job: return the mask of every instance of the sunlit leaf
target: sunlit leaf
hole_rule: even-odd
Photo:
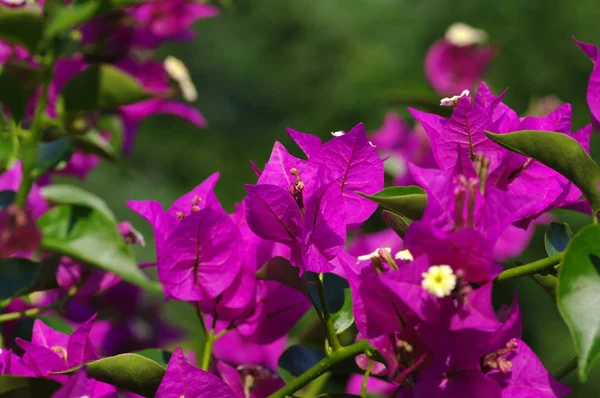
[[[154,292],[162,292],[160,285],[149,280],[139,268],[132,252],[126,244],[117,229],[116,223],[100,211],[82,206],[59,206],[50,210],[40,217],[38,224],[43,236],[41,244],[42,249],[70,257],[76,260],[121,276],[124,280]]]
[[[104,358],[84,364],[64,372],[60,372],[60,374],[72,374],[82,367],[86,366],[88,376],[102,382],[108,383],[124,390],[136,393],[146,397],[153,397],[167,369],[158,363],[142,355],[133,353],[128,353]]]
[[[52,184],[41,188],[41,195],[49,202],[53,204],[66,205],[79,205],[89,207],[100,212],[112,220],[116,222],[116,218],[104,200],[96,195],[78,186],[63,184]]]
[[[399,186],[386,188],[378,193],[371,195],[360,193],[363,196],[379,204],[381,207],[399,215],[407,217],[413,220],[420,219],[423,214],[427,200],[425,192],[420,187],[412,186]]]
[[[156,362],[165,368],[166,368],[168,364],[172,354],[171,352],[156,348],[150,348],[152,349],[147,349],[135,352],[137,354],[143,356]]]
[[[113,109],[119,106],[134,103],[151,97],[134,77],[119,69],[111,65],[104,64],[91,66],[81,73],[75,76],[66,86],[63,92],[64,102],[66,111],[82,111],[104,109]]]
[[[44,39],[49,40],[55,36],[71,29],[71,27],[78,25],[91,19],[98,13],[102,5],[102,1],[79,1],[63,7],[59,7],[56,11],[51,14],[44,31]]]
[[[600,168],[574,139],[565,134],[550,132],[525,130],[512,133],[502,134],[485,133],[489,138],[508,149],[537,160],[560,173],[574,183],[583,193],[589,201],[591,206],[596,214],[600,209],[600,193],[597,186],[600,181]]]
[[[589,225],[581,230],[570,242],[565,253],[558,277],[557,300],[559,310],[572,336],[578,356],[578,370],[581,381],[586,381],[593,362],[600,353],[600,313],[598,309],[600,305],[600,277],[594,263],[600,255],[600,225]]]

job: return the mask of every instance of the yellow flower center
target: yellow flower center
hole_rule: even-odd
[[[428,268],[428,271],[422,274],[423,279],[421,284],[423,288],[433,295],[439,298],[449,296],[456,286],[457,279],[452,269],[449,265],[435,265]]]

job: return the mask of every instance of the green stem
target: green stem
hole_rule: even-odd
[[[201,364],[201,370],[208,370],[210,365],[212,353],[213,346],[216,339],[214,335],[214,328],[206,335],[206,339],[204,347],[203,356]]]
[[[77,292],[79,287],[78,286],[71,289],[67,295],[60,300],[56,302],[49,305],[43,307],[35,308],[17,312],[13,312],[0,315],[0,324],[6,322],[39,315],[46,311],[54,309],[59,309],[63,307],[69,299],[74,296]]]
[[[208,331],[205,324],[202,313],[201,312],[200,305],[198,301],[196,301],[194,306],[195,306],[196,315],[199,320],[202,330],[205,336],[208,336]]]
[[[374,364],[374,360],[370,360],[366,369],[363,380],[361,388],[361,397],[366,398],[367,396],[368,391],[367,390],[368,382],[372,368]]]
[[[552,256],[527,264],[503,271],[495,280],[495,282],[501,282],[525,276],[536,274],[551,268],[559,264],[562,260],[564,256],[564,252],[560,252]]]
[[[284,387],[271,395],[267,398],[284,398],[295,393],[313,380],[332,369],[336,365],[343,361],[365,352],[365,350],[370,346],[366,340],[362,340],[346,347],[341,348],[322,360],[302,374],[293,380]]]
[[[327,334],[327,338],[330,344],[333,353],[343,347],[342,346],[337,336],[333,323],[326,298],[325,293],[324,286],[322,280],[322,274],[318,274],[320,275],[315,275],[319,299],[321,304],[322,314],[322,318],[326,328]]]
[[[578,360],[577,356],[575,356],[560,369],[552,375],[556,378],[556,379],[561,380],[577,368],[578,364]]]

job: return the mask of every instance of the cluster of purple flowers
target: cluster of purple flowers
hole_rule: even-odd
[[[305,155],[299,159],[277,141],[264,168],[252,164],[257,181],[246,186],[247,195],[230,215],[215,196],[218,172],[175,201],[166,211],[158,201],[130,201],[127,205],[153,225],[157,261],[142,267],[155,267],[166,299],[187,302],[195,308],[208,342],[202,362],[177,347],[171,356],[155,395],[162,398],[203,397],[265,398],[276,395],[286,384],[278,373],[278,360],[286,348],[289,333],[313,304],[327,327],[328,315],[322,296],[318,306],[309,288],[322,284],[323,274],[335,274],[349,283],[357,342],[366,341],[369,348],[358,353],[354,362],[366,372],[364,383],[368,392],[398,398],[447,397],[547,398],[568,396],[570,388],[554,379],[521,337],[521,315],[516,294],[512,305],[495,310],[491,300],[494,280],[503,269],[499,262],[516,257],[525,249],[536,224],[550,220],[549,211],[560,207],[588,211],[580,189],[562,175],[538,161],[499,146],[486,135],[528,130],[550,131],[570,136],[589,152],[590,136],[600,117],[599,69],[595,65],[587,92],[593,123],[575,132],[571,126],[572,106],[564,103],[544,116],[521,116],[502,101],[505,94],[495,95],[483,81],[474,96],[469,93],[496,51],[483,45],[485,33],[459,24],[431,48],[426,60],[426,73],[435,89],[445,95],[462,94],[442,99],[441,105],[453,108],[450,117],[409,109],[418,123],[413,129],[396,114],[389,114],[380,130],[369,136],[361,123],[346,132],[337,130],[326,143],[318,137],[288,128],[288,134]],[[39,295],[34,302],[14,298],[4,308],[14,313],[68,299],[62,313],[76,329],[69,335],[54,330],[39,319],[34,323],[31,341],[16,338],[15,350],[0,348],[0,374],[52,379],[61,385],[54,397],[116,397],[120,387],[90,377],[83,366],[104,356],[173,343],[181,333],[162,324],[154,305],[139,301],[140,291],[109,273],[62,256],[55,272],[58,288]],[[197,94],[184,65],[170,57],[163,63],[141,57],[141,50],[153,49],[166,40],[189,39],[191,22],[217,14],[214,7],[187,0],[161,0],[132,6],[87,22],[80,29],[81,43],[90,51],[57,60],[47,94],[46,117],[57,118],[61,92],[69,80],[100,59],[135,77],[155,97],[117,108],[116,113],[126,128],[125,151],[129,150],[139,120],[159,112],[172,113],[203,127],[204,119],[192,107],[165,99],[171,92],[169,78],[176,80],[185,99],[193,100]],[[367,234],[358,230],[378,207],[369,197],[383,190],[385,172],[393,176],[395,185],[421,187],[427,199],[422,218],[409,221],[401,238],[393,229]],[[23,208],[11,204],[0,212],[0,257],[31,258],[42,237],[34,222],[50,207],[34,183]],[[26,62],[36,69],[38,60],[24,48],[0,41],[0,63]],[[97,163],[96,155],[76,152],[62,172],[82,177]],[[0,177],[0,192],[18,191],[24,175],[18,161]],[[125,243],[144,245],[144,240],[128,222],[117,225]],[[328,329],[326,354],[343,351],[335,332]],[[347,388],[349,393],[360,393],[363,376],[351,375]],[[577,41],[580,48],[596,63],[598,47]],[[115,319],[96,319],[98,311],[117,307]],[[15,340],[9,322],[3,323],[4,340]],[[94,126],[97,114],[83,115],[86,126]],[[32,110],[42,92],[30,99]],[[132,392],[119,391],[122,396],[139,396]]]

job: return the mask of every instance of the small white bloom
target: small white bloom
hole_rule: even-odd
[[[396,253],[395,258],[396,260],[409,261],[413,261],[414,259],[413,255],[411,253],[408,249],[406,249]]]
[[[383,247],[385,248],[379,248],[374,251],[371,253],[364,255],[358,256],[357,259],[357,264],[361,262],[370,260],[379,257],[379,251],[382,250],[386,251],[391,254],[391,248],[387,247]]]
[[[18,6],[23,5],[27,3],[27,0],[3,0],[3,2],[8,4]]]
[[[196,88],[192,81],[187,68],[182,61],[172,56],[168,56],[164,62],[165,69],[171,78],[178,82],[183,96],[186,101],[191,102],[195,101],[198,96]]]
[[[488,35],[484,30],[474,28],[466,24],[458,22],[451,25],[446,32],[445,37],[450,43],[460,47],[473,45],[474,44],[482,44],[487,41]]]
[[[422,287],[431,294],[439,298],[449,296],[456,286],[457,279],[452,269],[449,265],[435,265],[428,268],[428,272],[422,273]]]
[[[455,106],[459,99],[466,97],[470,95],[470,91],[466,89],[460,95],[456,95],[452,97],[448,97],[441,99],[440,104],[440,106],[448,107],[453,106]]]
[[[331,132],[331,135],[335,137],[339,137],[345,135],[345,132],[343,131],[338,131],[334,132]]]

